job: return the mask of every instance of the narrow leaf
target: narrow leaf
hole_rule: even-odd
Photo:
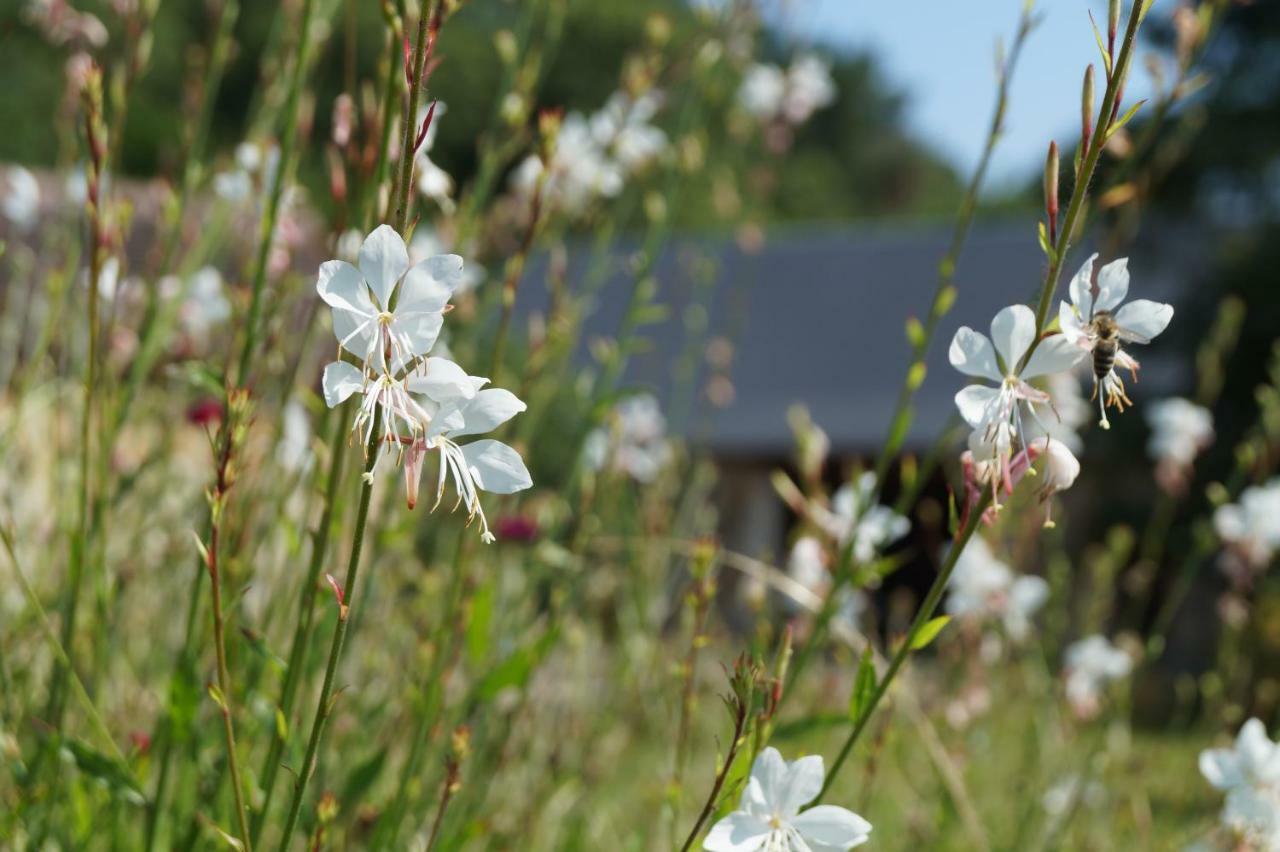
[[[938,635],[951,619],[951,616],[944,615],[936,617],[925,623],[911,642],[911,650],[920,650],[928,646]]]

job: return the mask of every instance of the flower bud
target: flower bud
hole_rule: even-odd
[[[1051,141],[1046,160],[1043,181],[1045,207],[1049,222],[1049,232],[1051,239],[1056,239],[1056,227],[1059,208],[1059,175],[1060,165],[1058,148],[1055,141]]]
[[[1093,120],[1095,109],[1095,95],[1094,68],[1091,63],[1086,70],[1083,84],[1081,108],[1082,134],[1082,148],[1087,148],[1093,133]]]

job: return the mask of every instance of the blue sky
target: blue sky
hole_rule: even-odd
[[[771,0],[777,5],[772,16],[800,46],[817,41],[843,47],[866,48],[876,55],[890,84],[908,95],[908,121],[916,135],[967,174],[979,156],[994,99],[994,49],[997,37],[1009,45],[1024,0]],[[1051,138],[1064,145],[1079,132],[1079,93],[1086,64],[1101,65],[1087,13],[1092,8],[1100,26],[1105,26],[1107,3],[1084,0],[1036,0],[1041,23],[1031,36],[1015,74],[1004,139],[997,151],[989,188],[1027,178],[1038,169]],[[1125,103],[1151,95],[1152,83],[1141,63],[1135,63]],[[1100,96],[1102,69],[1098,66]]]

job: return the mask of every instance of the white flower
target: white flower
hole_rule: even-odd
[[[742,108],[757,119],[764,120],[771,120],[781,112],[787,84],[786,76],[781,68],[768,64],[754,64],[746,73],[738,91],[738,101]]]
[[[877,485],[874,472],[868,471],[861,474],[856,481],[841,486],[832,497],[831,512],[819,516],[831,533],[844,546],[852,540],[853,558],[860,563],[870,562],[884,548],[900,539],[910,531],[910,520],[889,508],[875,503]]]
[[[1147,420],[1152,432],[1147,449],[1156,461],[1167,461],[1182,466],[1189,466],[1198,454],[1212,443],[1214,436],[1212,412],[1183,398],[1172,398],[1151,403],[1147,409]]]
[[[808,121],[815,111],[832,103],[837,93],[827,62],[810,53],[796,57],[786,72],[777,66],[766,64],[754,64],[744,76],[738,92],[738,103],[749,114],[762,121],[781,119],[792,125],[798,125]]]
[[[562,122],[550,164],[546,164],[536,155],[530,155],[517,167],[512,177],[513,188],[521,197],[530,198],[544,172],[543,202],[560,208],[570,215],[581,215],[596,199],[616,197],[624,187],[623,170],[603,149],[593,134],[586,118],[577,112],[567,115]]]
[[[640,394],[623,400],[615,405],[609,419],[609,425],[595,429],[587,436],[583,450],[586,464],[593,470],[611,469],[624,472],[640,483],[651,483],[672,458],[672,449],[666,438],[666,422],[657,399],[649,394]]]
[[[466,505],[470,518],[479,517],[482,540],[493,542],[478,495],[479,491],[508,495],[532,486],[530,474],[517,451],[504,443],[489,439],[458,445],[455,439],[491,431],[526,409],[525,404],[509,391],[502,389],[481,389],[488,380],[480,377],[470,377],[476,392],[471,398],[455,398],[442,403],[425,396],[420,402],[429,419],[424,432],[411,443],[405,462],[407,504],[411,509],[416,505],[422,468],[426,453],[435,450],[441,454],[436,499],[437,507],[443,496],[447,480],[452,478],[461,503]]]
[[[205,266],[195,272],[189,280],[186,295],[180,310],[180,320],[185,332],[197,338],[205,338],[210,328],[229,320],[232,314],[232,307],[224,292],[224,284],[221,274],[215,267]]]
[[[1048,789],[1042,797],[1042,805],[1048,814],[1055,817],[1065,816],[1076,806],[1082,804],[1089,807],[1097,807],[1105,803],[1107,796],[1107,790],[1102,784],[1096,781],[1085,782],[1079,774],[1073,774],[1065,777]]]
[[[1101,415],[1100,426],[1109,428],[1105,406],[1112,405],[1122,412],[1129,401],[1122,381],[1113,368],[1119,366],[1130,371],[1135,379],[1140,364],[1119,346],[1120,341],[1147,344],[1167,327],[1173,316],[1173,306],[1148,300],[1136,300],[1119,307],[1128,295],[1129,286],[1128,259],[1123,257],[1104,266],[1098,271],[1097,282],[1098,292],[1095,299],[1092,282],[1096,253],[1086,260],[1069,285],[1070,302],[1060,302],[1059,321],[1063,336],[1086,351],[1094,352],[1100,341],[1096,322],[1100,318],[1113,321],[1116,328],[1114,363],[1103,377],[1095,377],[1095,393],[1098,398]]]
[[[1275,786],[1280,788],[1280,745],[1270,740],[1263,723],[1258,718],[1251,718],[1240,728],[1233,747],[1202,750],[1199,759],[1199,767],[1203,776],[1217,789],[1227,791],[1241,787]]]
[[[662,101],[660,93],[650,91],[636,98],[622,91],[613,93],[599,111],[590,118],[590,126],[593,137],[602,150],[609,151],[624,171],[630,174],[640,170],[659,157],[669,147],[666,133],[651,123]]]
[[[1049,395],[1050,415],[1039,422],[1028,424],[1028,437],[1045,436],[1062,443],[1075,454],[1083,450],[1083,442],[1078,431],[1090,420],[1091,407],[1081,392],[1081,385],[1076,370],[1053,373],[1045,378],[1045,387]]]
[[[1092,635],[1069,645],[1065,652],[1066,693],[1068,700],[1079,716],[1086,717],[1095,715],[1099,707],[1102,693],[1107,684],[1125,677],[1132,671],[1133,661],[1129,655],[1112,644],[1105,636]]]
[[[786,564],[787,575],[820,598],[825,596],[830,578],[825,562],[824,549],[821,542],[815,537],[806,535],[798,538],[793,545]]]
[[[1214,514],[1214,526],[1220,538],[1237,552],[1251,565],[1257,567],[1266,566],[1280,546],[1280,479],[1274,479],[1263,486],[1253,486],[1244,490],[1238,502],[1219,507]]]
[[[411,267],[405,242],[394,229],[382,224],[366,238],[359,251],[358,268],[342,260],[327,261],[320,266],[317,289],[322,299],[332,307],[333,328],[340,345],[379,371],[387,371],[388,362],[410,364],[428,353],[439,334],[450,297],[461,279],[464,260],[456,255],[438,255]]]
[[[816,797],[821,790],[825,774],[822,756],[806,756],[788,764],[774,747],[767,747],[757,756],[737,809],[714,825],[704,842],[703,848],[712,852],[840,852],[867,842],[872,828],[871,824],[853,812],[837,806],[820,805],[801,812],[800,807]]]
[[[784,116],[793,124],[804,123],[819,109],[833,102],[836,95],[836,88],[831,77],[829,64],[811,53],[796,58],[787,72],[787,92],[783,106]]]
[[[16,166],[11,168],[5,173],[3,193],[0,197],[0,210],[19,232],[28,232],[37,224],[40,208],[40,194],[39,185],[34,175],[24,167]]]
[[[1232,748],[1207,749],[1200,754],[1199,765],[1202,774],[1214,787],[1227,793],[1222,822],[1229,830],[1265,850],[1280,850],[1280,746],[1270,740],[1260,719],[1252,718],[1242,726]]]
[[[949,358],[952,365],[962,373],[994,382],[999,386],[970,385],[956,394],[955,401],[962,417],[973,430],[969,445],[977,461],[998,461],[1001,471],[1005,472],[1015,439],[1024,447],[1028,444],[1022,414],[1023,407],[1034,420],[1038,420],[1034,405],[1050,403],[1050,395],[1033,387],[1026,380],[1069,370],[1084,357],[1084,352],[1063,335],[1051,335],[1040,342],[1024,367],[1018,369],[1036,337],[1035,314],[1026,305],[1014,305],[1001,310],[991,322],[991,339],[966,326],[958,329],[950,345]]]
[[[1043,579],[1034,575],[1017,576],[1009,566],[996,558],[983,538],[975,535],[960,554],[948,584],[947,612],[957,618],[967,618],[977,620],[1000,619],[1009,637],[1015,641],[1023,641],[1030,633],[1033,616],[1049,598],[1049,586]]]
[[[280,442],[277,448],[276,457],[282,467],[286,470],[297,473],[303,472],[309,468],[312,461],[310,421],[305,406],[295,400],[290,400],[284,407],[282,414],[283,426]]]

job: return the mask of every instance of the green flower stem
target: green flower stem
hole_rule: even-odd
[[[909,629],[868,701],[860,709],[851,731],[827,774],[823,787],[814,804],[820,803],[833,784],[858,739],[866,727],[879,703],[910,654],[920,632],[933,617],[960,556],[975,532],[992,500],[991,492],[985,490],[977,504],[971,507],[968,521],[957,534],[939,572],[915,616]]]
[[[356,588],[360,558],[365,536],[373,485],[372,473],[378,458],[382,415],[379,408],[375,413],[369,439],[365,448],[366,460],[350,556],[342,588],[343,593],[320,694],[311,728],[304,760],[298,771],[288,817],[280,839],[279,850],[287,850],[299,818],[307,784],[315,769],[319,746],[327,720],[332,709],[331,702],[337,667],[340,659]]]
[[[271,246],[276,229],[285,183],[292,169],[295,153],[300,96],[305,76],[309,66],[308,54],[311,43],[310,32],[315,0],[302,0],[297,51],[292,70],[284,113],[284,125],[281,132],[279,161],[273,177],[261,226],[257,254],[253,269],[250,304],[245,322],[246,330],[235,376],[235,387],[245,387],[260,331],[262,306]]]
[[[889,431],[877,459],[874,471],[877,490],[905,442],[912,413],[912,403],[924,376],[925,360],[941,319],[949,312],[955,296],[954,279],[959,259],[969,235],[993,154],[1002,136],[1013,74],[1028,39],[1036,24],[1031,3],[1024,5],[1008,57],[1000,71],[996,97],[983,150],[963,197],[947,251],[939,263],[937,284],[926,321],[917,337],[910,341],[912,347],[910,365],[904,375],[894,413],[889,422]],[[838,553],[833,586],[815,620],[813,635],[798,649],[784,688],[784,699],[791,693],[812,658],[816,648],[822,645],[837,608],[837,591],[854,578],[853,541],[851,536]]]
[[[434,43],[442,18],[442,4],[437,3],[433,13],[431,0],[421,0],[417,30],[417,39],[414,52],[407,99],[402,120],[402,137],[400,151],[400,172],[395,194],[394,227],[403,235],[408,224],[416,141],[418,132],[417,117],[427,60],[433,51]]]
[[[321,569],[328,551],[329,539],[333,528],[338,485],[341,481],[347,446],[346,434],[350,425],[350,414],[345,410],[337,419],[331,444],[333,448],[325,489],[322,514],[314,534],[310,562],[303,582],[297,622],[292,640],[278,710],[287,723],[292,717],[294,704],[302,678],[306,649],[310,646],[314,623],[315,601],[319,587]],[[274,794],[275,782],[286,740],[277,726],[266,759],[259,774],[263,798],[261,806],[254,815],[249,836],[255,844],[259,841]]]

